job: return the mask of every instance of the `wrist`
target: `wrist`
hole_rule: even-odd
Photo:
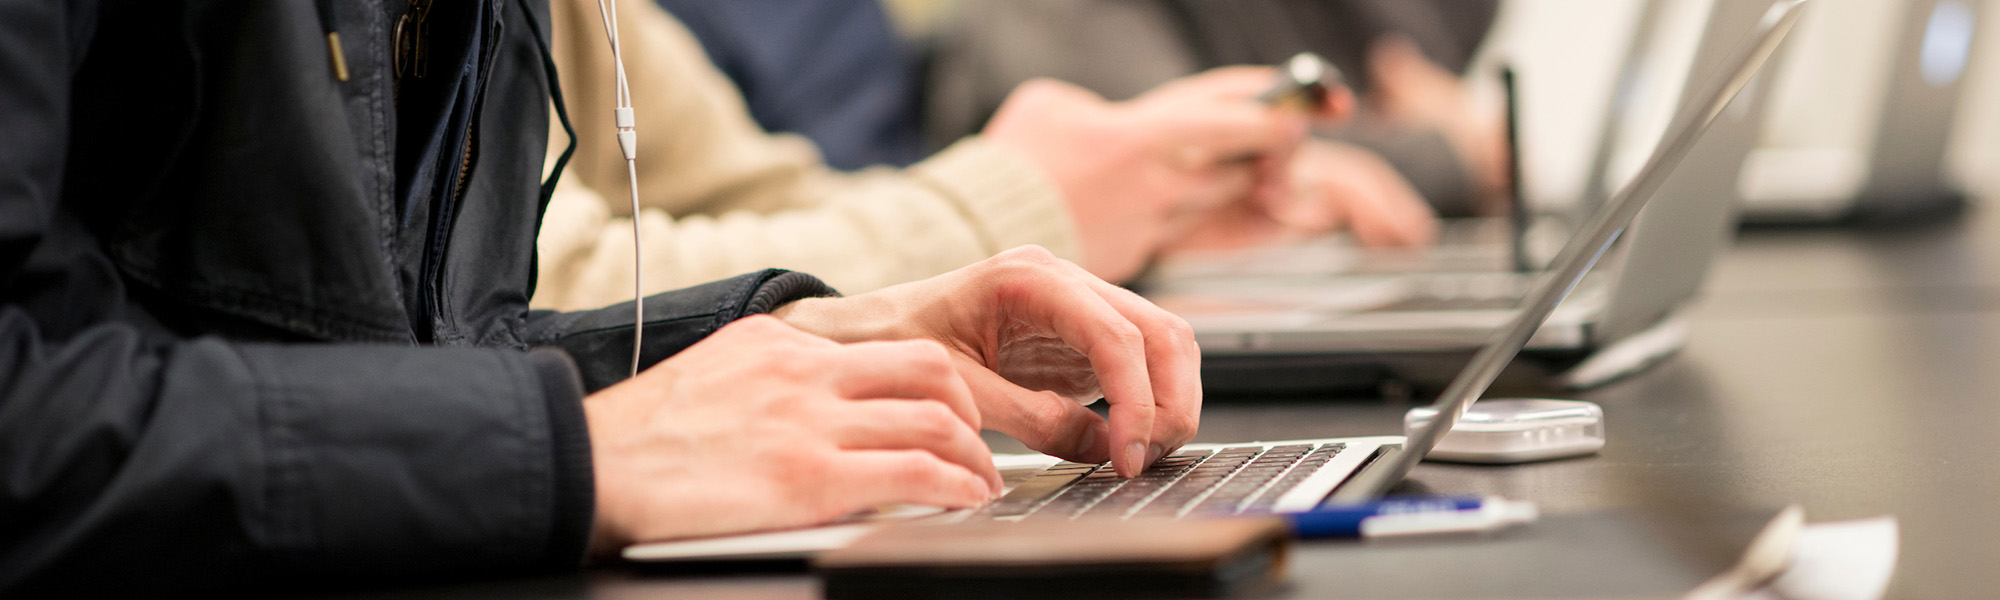
[[[667,365],[660,365],[642,372],[635,378],[586,396],[581,404],[593,447],[591,467],[594,477],[594,519],[590,527],[587,556],[592,560],[610,559],[625,546],[635,542],[630,517],[624,509],[629,505],[627,499],[636,493],[631,477],[621,477],[621,439],[628,438],[632,429],[649,420],[644,396],[660,393],[662,389],[642,390],[633,386],[640,379],[655,379],[666,376]]]
[[[894,334],[897,309],[876,293],[854,297],[838,298],[808,298],[785,304],[770,312],[772,316],[801,331],[837,342],[845,343],[906,338]]]

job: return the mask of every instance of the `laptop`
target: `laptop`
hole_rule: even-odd
[[[1396,358],[1417,355],[1456,355],[1471,351],[1513,318],[1517,304],[1539,276],[1500,269],[1487,271],[1374,275],[1342,274],[1182,278],[1148,282],[1142,289],[1149,299],[1190,321],[1204,353],[1204,382],[1225,395],[1372,386],[1384,378],[1424,379],[1407,373],[1385,374],[1356,365],[1394,364]],[[1698,291],[1714,255],[1732,239],[1737,175],[1759,135],[1770,76],[1756,77],[1697,144],[1687,164],[1663,181],[1660,193],[1674,199],[1644,213],[1599,270],[1587,277],[1527,343],[1530,354],[1574,361],[1653,329]],[[1704,77],[1717,73],[1767,2],[1722,0],[1712,6],[1677,106],[1698,105]],[[1663,346],[1653,356],[1663,356],[1676,348]],[[1600,143],[1617,144],[1615,132]]]
[[[1776,49],[1797,19],[1802,0],[1787,0],[1772,7],[1759,22],[1751,43],[1726,62],[1722,77],[1682,107],[1661,143],[1637,176],[1570,239],[1506,325],[1496,330],[1433,405],[1439,416],[1409,437],[1383,436],[1184,446],[1131,479],[1117,478],[1109,464],[1058,462],[1040,470],[982,509],[948,513],[937,518],[976,520],[1053,520],[1087,518],[1182,518],[1307,511],[1322,505],[1363,501],[1381,496],[1398,483],[1491,384],[1651,198],[1658,195],[1673,170],[1697,148],[1701,135]],[[879,524],[879,520],[803,531],[638,545],[623,550],[625,559],[642,561],[799,558],[843,544]]]
[[[1339,233],[1265,246],[1177,252],[1150,267],[1140,287],[1173,287],[1183,282],[1220,279],[1256,279],[1434,272],[1486,272],[1523,269],[1520,263],[1538,257],[1545,261],[1565,240],[1578,221],[1588,217],[1605,200],[1601,197],[1581,199],[1573,210],[1544,215],[1533,214],[1523,189],[1518,123],[1519,101],[1512,65],[1501,68],[1511,188],[1510,216],[1504,217],[1462,217],[1442,220],[1435,245],[1422,248],[1368,248],[1359,246],[1347,234]],[[1599,124],[1596,158],[1587,172],[1593,176],[1586,189],[1602,190],[1612,148],[1617,147],[1622,115],[1628,113],[1644,76],[1647,55],[1662,24],[1666,0],[1644,0],[1622,57],[1609,104]]]
[[[1968,88],[1965,82],[1978,37],[1987,26],[1989,3],[1972,0],[1912,0],[1894,3],[1864,0],[1839,13],[1829,10],[1805,23],[1798,43],[1804,45],[1779,93],[1812,98],[1821,108],[1808,114],[1790,115],[1781,130],[1810,129],[1799,145],[1765,148],[1754,152],[1744,172],[1743,221],[1750,224],[1884,223],[1955,214],[1966,205],[1966,193],[1947,180],[1946,161],[1955,122]],[[1889,57],[1880,64],[1856,64],[1845,54],[1862,52]]]

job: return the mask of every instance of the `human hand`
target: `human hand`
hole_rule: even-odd
[[[1117,472],[1129,477],[1193,437],[1198,426],[1200,404],[1199,353],[1186,322],[1124,289],[1112,285],[1038,247],[1022,247],[944,275],[847,298],[800,300],[772,313],[803,330],[838,341],[921,339],[936,341],[949,350],[986,426],[1014,437],[1035,450],[1082,462],[1112,461]],[[1083,406],[1101,393],[1109,403],[1110,423]]]
[[[1267,67],[1227,67],[1171,81],[1127,102],[1111,103],[1082,88],[1051,80],[1034,80],[1018,86],[983,132],[988,139],[1021,152],[1062,190],[1080,237],[1083,267],[1106,280],[1121,281],[1131,278],[1170,237],[1169,222],[1179,215],[1206,210],[1254,195],[1283,195],[1288,157],[1306,133],[1311,117],[1342,118],[1352,111],[1353,97],[1345,88],[1333,91],[1320,115],[1304,115],[1260,105],[1253,99],[1272,85],[1277,71]]]
[[[979,412],[945,349],[930,341],[876,342],[842,345],[804,333],[768,316],[753,316],[724,327],[702,341],[634,377],[585,398],[584,407],[592,444],[597,509],[591,547],[598,555],[634,542],[770,529],[820,523],[875,506],[902,503],[967,509],[987,502],[1002,489],[988,449],[977,435]]]
[[[1346,144],[1318,140],[1307,142],[1295,156],[1291,165],[1294,194],[1274,202],[1238,202],[1205,214],[1193,215],[1185,224],[1187,230],[1170,246],[1171,251],[1246,247],[1317,235],[1343,228],[1349,229],[1360,244],[1372,247],[1413,247],[1434,244],[1439,223],[1432,208],[1393,167],[1373,152]]]
[[[1296,193],[1291,202],[1270,207],[1277,220],[1292,230],[1315,234],[1347,228],[1361,245],[1373,247],[1403,247],[1426,246],[1435,243],[1439,222],[1432,208],[1394,167],[1374,152],[1339,142],[1315,141],[1307,143],[1291,164]]]

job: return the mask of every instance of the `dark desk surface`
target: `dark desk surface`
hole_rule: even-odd
[[[1900,519],[1902,548],[1891,598],[1958,598],[1987,596],[2000,586],[2000,404],[2000,268],[2000,211],[1984,211],[1944,226],[1894,232],[1754,231],[1723,257],[1708,295],[1691,309],[1692,343],[1679,357],[1641,376],[1578,396],[1604,405],[1609,443],[1597,457],[1512,467],[1421,465],[1412,475],[1413,486],[1444,493],[1494,493],[1538,502],[1549,515],[1529,536],[1592,535],[1609,518],[1671,523],[1727,515],[1763,515],[1796,501],[1814,522],[1892,514]],[[817,586],[805,573],[642,574],[620,569],[598,569],[577,577],[423,591],[486,596],[577,596],[707,598],[815,598]],[[1405,403],[1347,400],[1212,404],[1205,410],[1202,442],[1396,433]],[[1290,597],[1394,596],[1342,578],[1362,564],[1414,577],[1451,548],[1399,547],[1358,558],[1349,545],[1306,544],[1293,564]],[[1679,547],[1695,565],[1723,565],[1733,560],[1740,541]],[[1634,594],[1667,594],[1695,574],[1654,574],[1655,580],[1624,582]],[[1549,580],[1507,583],[1499,595],[1557,595],[1577,591]],[[1643,560],[1644,549],[1625,548],[1589,558]]]
[[[1956,221],[1895,229],[1830,230],[1824,229],[1763,229],[1744,232],[1712,272],[1704,292],[1704,307],[1712,313],[1791,314],[1802,311],[2000,310],[2000,206],[1976,207]]]

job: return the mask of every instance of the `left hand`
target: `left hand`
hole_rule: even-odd
[[[1344,228],[1350,230],[1359,244],[1370,247],[1420,247],[1435,243],[1439,222],[1432,208],[1394,168],[1373,152],[1343,143],[1318,140],[1307,142],[1291,160],[1292,193],[1279,199],[1260,202],[1240,202],[1193,216],[1185,223],[1186,231],[1169,250],[1219,249],[1254,246],[1313,236]]]
[[[1278,71],[1269,67],[1225,67],[1167,82],[1127,102],[1109,102],[1085,89],[1052,80],[1032,80],[1016,88],[986,127],[982,136],[1001,146],[1013,149],[1036,166],[1063,194],[1081,246],[1080,262],[1093,274],[1115,282],[1131,278],[1171,236],[1167,226],[1179,215],[1204,211],[1252,195],[1283,194],[1287,159],[1305,135],[1312,118],[1343,119],[1356,103],[1346,88],[1334,90],[1316,115],[1297,114],[1256,103],[1253,97],[1270,87]]]
[[[798,328],[840,342],[923,339],[938,341],[951,353],[987,427],[1012,436],[1035,450],[1082,462],[1111,461],[1118,473],[1129,477],[1195,436],[1202,397],[1199,375],[1199,352],[1187,323],[1127,290],[1112,285],[1038,247],[1022,247],[944,275],[847,298],[800,300],[772,313]],[[1110,403],[1109,423],[1083,406],[1101,394]]]

